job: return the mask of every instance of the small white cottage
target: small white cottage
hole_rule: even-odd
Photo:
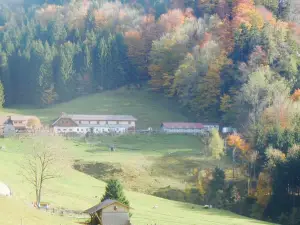
[[[99,225],[97,224],[104,225],[130,225],[129,211],[130,207],[119,202],[115,200],[108,199],[84,211],[84,213],[86,213],[90,214],[91,218],[91,224],[94,225]]]

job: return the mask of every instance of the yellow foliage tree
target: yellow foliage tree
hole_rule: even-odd
[[[257,203],[264,207],[266,207],[268,203],[271,196],[272,190],[271,178],[269,174],[265,172],[261,172],[259,175],[259,176],[256,193],[257,201]]]
[[[245,157],[245,155],[250,148],[249,144],[248,144],[243,140],[239,134],[231,134],[233,135],[229,135],[227,139],[227,144],[231,147],[233,147],[232,153],[233,169],[232,168],[233,175],[233,179],[235,176],[235,167],[236,151],[239,150]]]

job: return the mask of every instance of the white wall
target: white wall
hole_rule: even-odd
[[[164,132],[169,133],[202,133],[203,131],[203,129],[174,129],[162,128]]]
[[[86,133],[91,131],[91,127],[86,127],[83,126],[79,127],[55,127],[53,128],[55,133],[71,133],[86,134]],[[103,126],[103,127],[98,126],[93,128],[94,133],[98,134],[103,133],[113,132],[120,133],[124,133],[128,130],[124,127],[121,127],[111,128]]]
[[[129,121],[119,121],[119,124],[124,125],[128,125],[129,123]]]

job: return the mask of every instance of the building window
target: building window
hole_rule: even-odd
[[[108,121],[106,121],[106,124],[108,124]]]
[[[61,129],[58,129],[56,130],[61,131]]]
[[[128,120],[128,124],[131,124],[133,122],[129,121]]]
[[[69,129],[69,131],[72,131],[72,129]]]
[[[79,131],[79,128],[77,128],[77,131]]]
[[[81,121],[78,121],[79,124],[81,124]]]
[[[117,124],[119,124],[119,121],[116,121]]]
[[[97,121],[97,125],[98,124],[101,122]]]

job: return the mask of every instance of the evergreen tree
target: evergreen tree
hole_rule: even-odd
[[[219,205],[222,204],[224,196],[225,182],[225,174],[223,170],[217,167],[216,167],[212,173],[213,179],[210,181],[208,191],[209,189],[209,201],[215,203],[215,205]]]
[[[129,202],[126,198],[124,193],[123,188],[121,184],[118,180],[109,180],[106,187],[105,192],[105,193],[102,198],[101,201],[108,199],[116,200],[128,206],[129,206]]]

